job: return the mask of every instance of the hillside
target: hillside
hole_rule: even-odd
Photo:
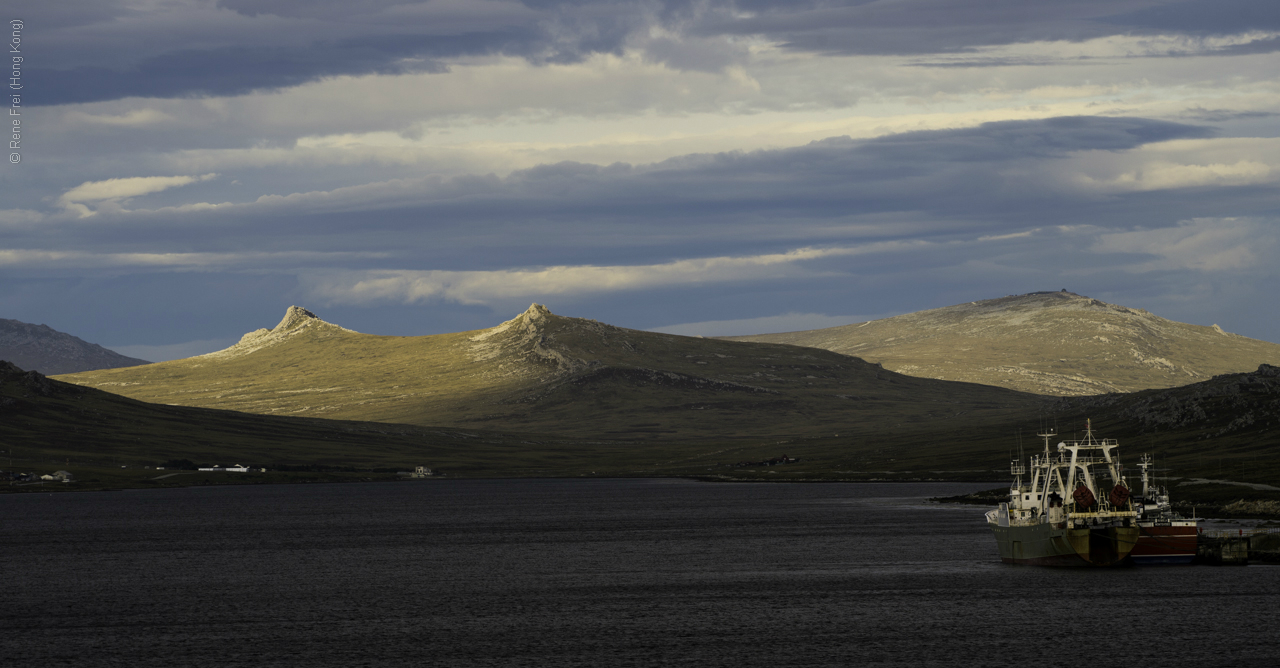
[[[326,322],[304,309],[292,306],[277,327],[247,333],[236,346],[203,356],[127,369],[96,371],[64,376],[63,380],[147,401],[266,414],[463,427],[613,439],[716,439],[834,433],[886,433],[936,423],[960,428],[1043,405],[1042,398],[993,387],[911,378],[846,355],[791,346],[701,339],[618,328],[591,320],[561,317],[536,304],[515,318],[488,330],[418,337],[364,335]]]
[[[520,436],[474,432],[462,433],[410,426],[254,415],[229,411],[150,404],[106,392],[66,383],[0,360],[0,443],[5,451],[4,467],[32,470],[42,465],[47,469],[68,467],[74,472],[85,466],[106,467],[153,465],[173,459],[187,459],[198,463],[235,462],[265,466],[284,464],[359,467],[405,467],[430,464],[438,467],[459,464],[458,456],[485,442],[490,452],[466,459],[468,466],[502,452],[504,446],[519,448]]]
[[[144,360],[127,357],[96,344],[89,343],[75,336],[55,330],[45,325],[35,325],[9,319],[0,319],[0,360],[7,360],[24,369],[36,370],[46,374],[60,374],[150,364]]]
[[[133,470],[177,458],[207,463],[233,461],[274,467],[278,464],[369,468],[429,465],[455,476],[697,476],[725,480],[1003,480],[1008,474],[1008,458],[1020,442],[1034,449],[1033,432],[1051,421],[1065,438],[1075,434],[1090,417],[1099,436],[1121,440],[1123,461],[1132,462],[1143,452],[1154,453],[1165,476],[1246,482],[1253,486],[1213,483],[1178,489],[1177,498],[1226,505],[1242,498],[1267,500],[1280,479],[1280,370],[1266,365],[1251,373],[1226,375],[1185,387],[1120,395],[1062,398],[1018,409],[936,420],[886,421],[863,415],[864,423],[841,431],[777,436],[761,434],[699,440],[663,439],[638,444],[634,437],[577,439],[554,435],[258,415],[228,411],[151,404],[41,376],[0,361],[0,442],[18,470],[70,470],[80,477],[96,477],[106,486],[153,486],[157,484],[210,484],[198,477],[171,477],[152,483],[155,474]],[[799,462],[763,467],[760,462],[786,454]]]
[[[1280,364],[1280,345],[1224,332],[1220,328],[1197,326],[1164,319],[1143,310],[1114,305],[1065,291],[1033,293],[968,303],[857,324],[809,331],[725,338],[737,341],[781,343],[825,349],[882,364],[886,369],[917,377],[971,382],[1048,395],[1071,396],[1175,387],[1206,380],[1218,374],[1247,372],[1264,363]]]

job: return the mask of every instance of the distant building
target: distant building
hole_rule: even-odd
[[[246,466],[237,464],[233,466],[222,467],[215,464],[214,466],[198,468],[198,471],[219,472],[248,472],[250,469]]]

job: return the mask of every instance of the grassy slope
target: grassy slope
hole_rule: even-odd
[[[262,413],[561,434],[575,437],[645,440],[717,440],[758,436],[785,437],[845,432],[869,435],[926,421],[965,430],[977,420],[997,420],[1042,405],[1044,398],[986,386],[941,382],[904,376],[838,353],[783,345],[741,343],[626,330],[587,320],[558,317],[538,306],[491,330],[421,337],[387,337],[355,333],[293,311],[276,329],[248,335],[245,341],[224,353],[140,367],[68,375],[62,379],[148,401]]]
[[[578,439],[557,436],[266,416],[214,410],[147,404],[104,392],[16,372],[0,375],[0,445],[17,452],[19,470],[68,468],[83,478],[101,477],[103,466],[155,464],[175,457],[211,462],[321,464],[379,468],[427,464],[461,476],[691,475],[733,480],[823,480],[926,479],[1000,480],[1006,477],[1008,459],[1021,429],[1028,449],[1036,446],[1032,432],[1040,418],[1037,410],[1010,411],[1004,418],[949,421],[904,421],[830,434],[686,440]],[[1280,447],[1280,412],[1276,405],[1280,390],[1274,368],[1222,377],[1195,386],[1135,394],[1058,400],[1052,408],[1064,438],[1088,416],[1101,436],[1120,438],[1125,461],[1135,461],[1139,452],[1153,452],[1171,477],[1241,480],[1280,486],[1280,468],[1274,455]],[[1263,499],[1270,493],[1217,485],[1193,489],[1200,496]],[[734,467],[735,462],[762,460],[784,453],[802,461],[775,467]],[[114,477],[138,478],[135,485],[202,484],[203,477],[172,479],[164,483],[141,483],[142,474],[113,472]],[[123,481],[103,479],[108,486],[124,486]],[[247,478],[228,478],[225,482],[253,482]]]
[[[1145,311],[1108,304],[1070,293],[1033,293],[930,310],[859,324],[810,331],[737,337],[732,340],[784,343],[822,348],[882,363],[886,368],[914,376],[982,383],[1030,392],[1055,395],[1085,395],[1182,386],[1227,373],[1247,372],[1264,363],[1280,364],[1280,345],[1160,318]]]

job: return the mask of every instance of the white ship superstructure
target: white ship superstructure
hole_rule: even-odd
[[[1055,432],[1047,431],[1038,435],[1044,439],[1044,453],[1032,456],[1028,468],[1020,459],[1011,463],[1011,473],[1014,477],[1009,500],[986,514],[987,520],[996,535],[1003,561],[1010,563],[1052,565],[1115,565],[1124,560],[1133,548],[1138,535],[1137,516],[1131,501],[1129,489],[1122,477],[1115,439],[1095,439],[1091,423],[1087,423],[1085,439],[1059,442],[1054,453],[1049,444]]]

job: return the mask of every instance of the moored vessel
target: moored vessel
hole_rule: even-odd
[[[1129,489],[1122,477],[1115,439],[1096,439],[1087,421],[1085,439],[1059,442],[1053,454],[1050,448],[1050,439],[1057,434],[1051,430],[1037,435],[1044,439],[1044,453],[1031,457],[1029,468],[1019,458],[1010,464],[1013,477],[1009,500],[985,515],[995,535],[1002,562],[1014,564],[1057,566],[1114,566],[1126,564],[1140,533]]]
[[[1143,455],[1138,465],[1142,473],[1141,496],[1133,502],[1140,534],[1130,557],[1136,565],[1174,565],[1191,564],[1197,553],[1198,527],[1198,518],[1187,518],[1172,510],[1167,487],[1152,484],[1150,473],[1152,462],[1150,455]]]

